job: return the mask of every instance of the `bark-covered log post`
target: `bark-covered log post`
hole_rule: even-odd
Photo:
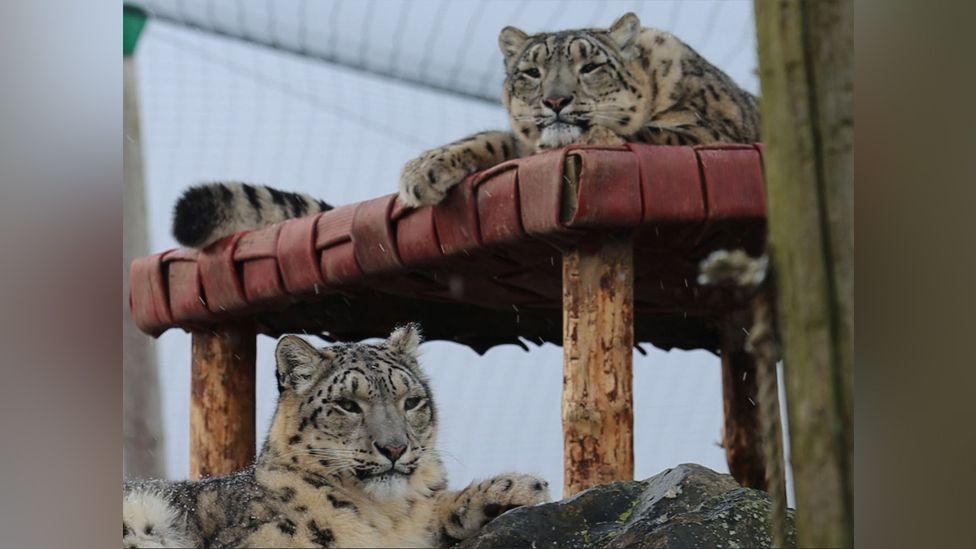
[[[255,369],[256,335],[252,327],[237,325],[223,325],[209,331],[194,332],[192,336],[192,380],[190,426],[190,474],[192,479],[229,474],[247,467],[255,457]]]
[[[739,484],[745,487],[766,490],[766,465],[763,455],[763,441],[760,424],[758,402],[758,382],[756,362],[752,355],[743,348],[744,344],[741,329],[741,324],[729,321],[723,328],[721,356],[723,397],[724,425],[722,442],[730,472]]]
[[[633,320],[633,244],[631,238],[608,236],[579,244],[576,249],[566,252],[563,259],[563,312],[564,380],[562,402],[562,416],[564,432],[564,498],[598,484],[633,479],[633,424],[632,359],[634,339]]]
[[[770,252],[778,291],[778,322],[782,337],[797,511],[798,545],[824,547],[853,545],[852,503],[853,225],[853,23],[851,0],[835,0],[814,2],[784,1],[755,2],[761,79],[765,177],[767,191]]]

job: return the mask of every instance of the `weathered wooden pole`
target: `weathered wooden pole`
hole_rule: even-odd
[[[252,327],[238,325],[223,325],[212,331],[194,332],[192,336],[192,380],[190,426],[190,478],[224,475],[247,467],[253,460],[255,453],[255,368],[256,334]]]
[[[728,322],[724,329],[721,356],[724,418],[723,444],[730,473],[741,486],[766,490],[766,465],[763,454],[763,440],[760,423],[758,401],[758,379],[755,358],[744,349],[740,323]]]
[[[765,176],[767,191],[770,254],[775,267],[779,325],[782,335],[796,501],[799,546],[853,546],[852,502],[853,270],[853,23],[851,0],[812,1],[759,1],[755,2],[761,78]]]
[[[583,241],[574,249],[563,254],[563,331],[564,365],[562,408],[564,436],[564,498],[595,485],[618,480],[631,480],[633,476],[633,427],[632,358],[634,340],[633,319],[633,242],[628,236],[605,235]]]

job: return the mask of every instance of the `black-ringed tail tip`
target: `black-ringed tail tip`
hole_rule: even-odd
[[[304,194],[282,191],[266,186],[234,182],[230,183],[208,183],[188,188],[177,201],[174,209],[172,230],[175,238],[181,245],[196,248],[203,248],[221,238],[239,232],[264,228],[284,220],[306,216],[332,209],[327,203]]]

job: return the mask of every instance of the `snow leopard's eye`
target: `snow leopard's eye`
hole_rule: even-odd
[[[579,72],[582,74],[590,73],[596,70],[604,64],[602,63],[588,63],[582,67]]]
[[[420,404],[425,400],[421,397],[410,397],[404,401],[404,406],[405,410],[412,410],[420,406]]]
[[[539,78],[541,74],[539,70],[535,68],[530,68],[521,72],[523,73],[523,74],[532,78]]]
[[[336,402],[337,405],[343,410],[350,413],[359,413],[362,411],[359,405],[355,402],[351,400],[347,399],[343,399]]]

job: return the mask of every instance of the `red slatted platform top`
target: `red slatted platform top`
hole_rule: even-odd
[[[718,348],[717,315],[736,307],[727,290],[697,286],[697,262],[715,249],[740,247],[757,254],[765,239],[765,205],[760,146],[669,147],[631,144],[624,147],[571,147],[511,161],[470,176],[438,206],[411,210],[389,195],[225,238],[204,250],[176,249],[135,260],[131,268],[131,309],[136,325],[154,337],[175,326],[192,331],[231,321],[254,322],[261,334],[312,333],[341,341],[385,336],[393,326],[409,321],[421,322],[427,339],[444,339],[466,344],[480,352],[498,343],[561,342],[561,251],[595,233],[633,231],[635,246],[635,339],[664,348]],[[567,193],[577,193],[576,208],[567,205]]]

